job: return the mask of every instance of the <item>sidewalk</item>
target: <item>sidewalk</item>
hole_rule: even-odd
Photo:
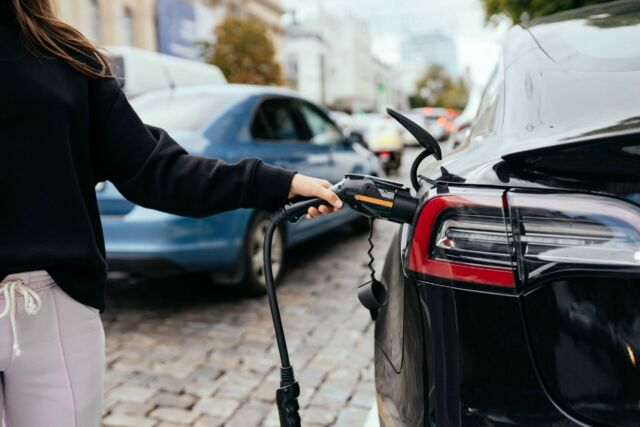
[[[221,295],[226,290],[212,287],[205,283],[182,278],[170,283],[147,283],[134,289],[119,292],[112,298],[104,319],[107,336],[107,373],[104,427],[206,427],[219,426],[240,427],[279,426],[277,412],[273,401],[278,382],[278,357],[266,298],[246,299]],[[292,361],[302,388],[300,400],[305,426],[361,426],[365,424],[374,400],[373,367],[373,325],[367,312],[358,304],[356,287],[367,278],[367,236],[356,235],[346,228],[293,251],[285,280],[278,293]],[[377,264],[381,265],[388,242],[396,228],[379,221],[376,225]]]

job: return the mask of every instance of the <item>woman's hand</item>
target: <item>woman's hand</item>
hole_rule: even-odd
[[[318,208],[309,208],[305,218],[309,219],[324,214],[328,214],[340,210],[343,204],[339,197],[329,189],[332,185],[329,181],[310,177],[300,174],[295,174],[292,180],[288,198],[292,198],[300,196],[305,197],[318,197],[323,199],[330,203],[331,207],[322,205]]]

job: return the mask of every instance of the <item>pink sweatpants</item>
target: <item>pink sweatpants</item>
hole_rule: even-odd
[[[4,419],[4,427],[95,427],[100,424],[105,356],[104,332],[98,311],[74,300],[58,287],[45,271],[9,275],[0,281],[0,316],[12,299],[15,303],[15,334],[12,327],[10,310],[0,320],[0,420]],[[18,338],[19,348],[14,347],[16,337]],[[29,290],[35,292],[36,296],[30,295]]]

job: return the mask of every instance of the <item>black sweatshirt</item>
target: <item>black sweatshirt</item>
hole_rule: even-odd
[[[200,217],[240,207],[272,210],[286,201],[294,172],[270,166],[257,159],[247,159],[232,165],[216,160],[189,155],[162,129],[144,125],[131,107],[115,80],[110,78],[89,78],[74,69],[65,61],[31,53],[25,48],[8,1],[0,0],[0,280],[11,273],[46,269],[62,289],[81,303],[104,310],[104,292],[107,268],[102,230],[94,187],[99,181],[110,180],[126,198],[139,205],[175,214]]]

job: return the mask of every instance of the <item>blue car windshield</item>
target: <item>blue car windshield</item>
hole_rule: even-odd
[[[221,112],[243,98],[241,94],[217,93],[201,91],[197,92],[185,91],[163,91],[143,95],[134,99],[131,104],[142,120],[146,124],[162,128],[170,132],[191,131],[198,131]]]

